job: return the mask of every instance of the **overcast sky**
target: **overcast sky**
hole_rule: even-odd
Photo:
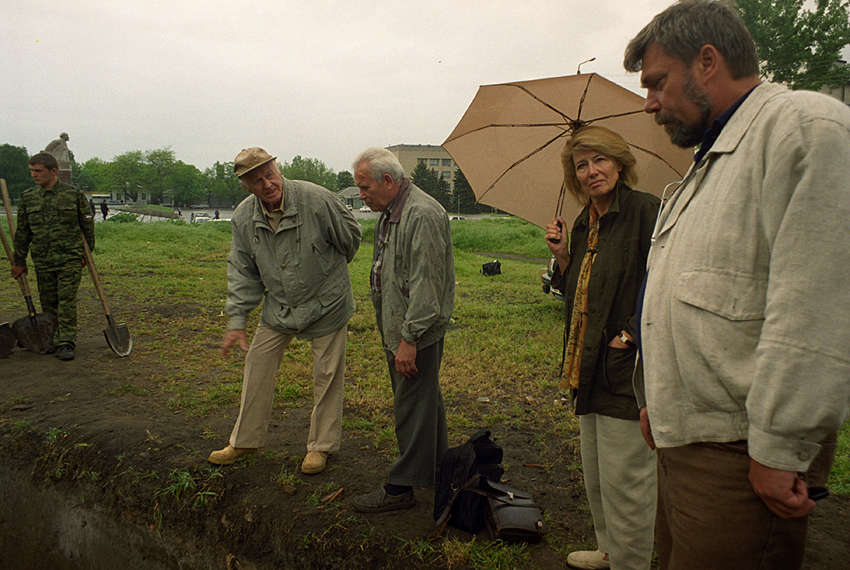
[[[638,77],[622,70],[622,55],[627,41],[672,0],[433,0],[384,2],[309,0],[203,0],[81,0],[52,2],[25,0],[6,7],[0,25],[0,91],[0,142],[26,147],[32,155],[65,130],[78,163],[96,156],[107,161],[126,151],[170,147],[178,158],[203,170],[217,161],[230,161],[243,146],[262,146],[285,162],[298,154],[319,159],[336,171],[350,168],[351,159],[364,147],[400,144],[442,144],[482,84],[573,74],[581,61],[594,57],[581,71],[595,72],[640,93]]]

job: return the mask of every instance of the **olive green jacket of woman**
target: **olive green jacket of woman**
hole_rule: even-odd
[[[612,204],[599,221],[598,254],[592,266],[588,289],[588,323],[582,350],[576,406],[576,414],[598,413],[623,419],[638,419],[639,415],[632,383],[637,348],[618,349],[609,347],[607,343],[623,329],[636,338],[633,319],[637,297],[644,274],[653,228],[660,202],[658,198],[650,194],[633,190],[620,181],[614,190],[615,194]],[[551,285],[564,291],[567,322],[570,321],[580,268],[587,249],[587,240],[589,229],[589,206],[586,206],[575,220],[571,233],[570,248],[570,263],[563,275],[557,267]]]

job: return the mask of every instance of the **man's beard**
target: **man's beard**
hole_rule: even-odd
[[[670,115],[666,115],[660,112],[655,115],[655,122],[663,126],[675,145],[685,148],[693,147],[701,142],[705,132],[708,128],[711,106],[707,93],[698,89],[691,74],[689,73],[684,86],[683,93],[688,100],[699,108],[700,118],[697,124],[692,126],[686,125],[681,121]]]

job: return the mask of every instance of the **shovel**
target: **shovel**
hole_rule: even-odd
[[[133,343],[132,338],[125,323],[115,324],[97,272],[89,246],[83,234],[82,240],[86,262],[103,308],[107,321],[107,328],[103,331],[108,344],[113,352],[122,357],[128,356],[131,352]]]
[[[27,305],[28,315],[17,320],[12,324],[11,328],[20,345],[33,352],[44,353],[49,346],[57,327],[57,321],[54,315],[37,313],[33,302],[26,275],[22,274],[17,279]],[[14,239],[14,223],[11,215],[10,202],[5,180],[0,178],[0,187],[2,191],[10,232]],[[4,232],[0,231],[0,239],[11,265],[14,265],[14,257]]]
[[[8,357],[12,352],[17,342],[17,339],[12,328],[7,321],[3,323],[0,323],[0,358]]]

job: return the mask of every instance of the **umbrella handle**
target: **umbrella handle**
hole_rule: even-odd
[[[91,276],[108,321],[111,322],[112,320],[110,309],[101,284],[96,268],[94,264],[93,257],[84,234],[81,231],[82,242],[87,266],[88,266]]]

